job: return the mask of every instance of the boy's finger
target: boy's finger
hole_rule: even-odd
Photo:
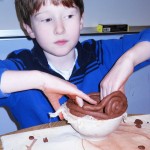
[[[54,109],[57,110],[61,107],[60,106],[59,99],[63,96],[60,94],[53,94],[51,93],[46,95]]]
[[[86,94],[80,91],[80,94],[79,94],[76,97],[78,97],[78,99],[82,105],[83,102],[82,102],[82,100],[85,100],[87,102],[91,103],[91,104],[97,104],[98,103],[87,95]],[[80,98],[80,101],[79,98]],[[83,99],[81,100],[81,99]]]
[[[59,115],[60,120],[63,120],[64,118],[63,114],[60,112]]]
[[[77,96],[76,97],[76,103],[77,103],[79,107],[83,107],[84,103],[83,99]]]

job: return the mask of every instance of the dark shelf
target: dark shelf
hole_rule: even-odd
[[[84,27],[82,31],[81,30],[81,35],[84,36],[88,36],[92,35],[90,36],[95,35],[111,35],[120,34],[124,34],[137,33],[145,29],[150,28],[150,26],[129,26],[129,31],[125,31],[115,32],[110,32],[100,33],[96,31],[96,27]]]

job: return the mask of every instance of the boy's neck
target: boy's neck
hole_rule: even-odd
[[[73,50],[68,54],[66,56],[62,56],[60,57],[52,55],[48,53],[44,52],[47,59],[48,63],[53,65],[56,69],[60,70],[64,70],[65,71],[71,69],[73,67],[75,59],[76,59],[76,55],[77,55],[75,51],[75,49]]]

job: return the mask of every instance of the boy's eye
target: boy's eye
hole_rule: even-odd
[[[72,15],[68,15],[68,18],[72,18],[74,16]]]
[[[48,18],[46,19],[40,21],[42,22],[48,22],[52,21],[52,18]]]
[[[63,18],[68,19],[69,19],[73,17],[73,15],[68,15]]]

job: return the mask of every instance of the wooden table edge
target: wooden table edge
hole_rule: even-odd
[[[19,133],[26,132],[30,131],[43,129],[55,127],[63,126],[68,124],[67,121],[63,120],[63,121],[54,122],[52,123],[44,124],[36,126],[35,126],[28,128],[23,129],[12,132],[11,132],[7,134],[0,135],[0,137],[4,136],[5,135],[9,135]],[[132,116],[141,115],[143,114],[130,114],[127,116]],[[2,142],[0,139],[0,150],[3,150],[2,146]]]

